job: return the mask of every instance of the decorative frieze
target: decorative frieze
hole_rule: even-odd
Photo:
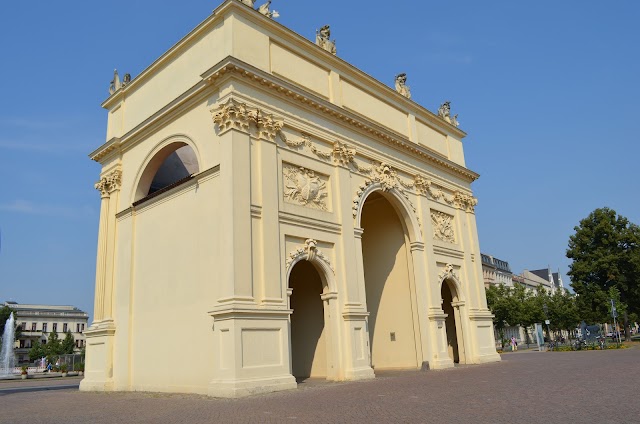
[[[96,190],[100,191],[103,197],[108,196],[113,192],[120,189],[121,184],[122,172],[120,169],[116,169],[107,174],[100,179],[94,186]]]
[[[317,247],[317,241],[313,239],[307,239],[304,245],[289,253],[285,264],[287,271],[291,266],[292,264],[298,260],[306,260],[312,262],[317,259],[323,262],[335,273],[335,272],[328,257],[320,250]]]
[[[283,164],[284,188],[284,200],[290,203],[313,208],[325,211],[328,209],[326,199],[328,195],[328,191],[327,187],[328,177],[318,174],[311,170],[301,167],[285,164]]]
[[[452,216],[438,211],[432,210],[431,213],[431,218],[433,226],[433,236],[434,240],[438,240],[446,242],[456,244],[455,235],[453,225],[453,221],[454,217]]]

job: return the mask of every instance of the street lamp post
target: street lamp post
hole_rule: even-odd
[[[543,306],[543,308],[545,316],[545,323],[547,327],[547,332],[549,339],[550,344],[551,342],[551,337],[549,323],[550,325],[550,321],[548,318],[548,308],[546,303],[544,303]]]

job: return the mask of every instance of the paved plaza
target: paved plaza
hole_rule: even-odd
[[[336,383],[306,382],[296,390],[233,400],[214,399],[201,396],[140,393],[85,393],[72,388],[41,390],[42,386],[78,384],[79,379],[61,379],[0,382],[0,423],[119,423],[343,423],[639,423],[640,347],[617,351],[557,352],[542,353],[529,351],[503,354],[503,362],[477,366],[464,366],[442,371],[414,372],[386,372],[374,381]]]

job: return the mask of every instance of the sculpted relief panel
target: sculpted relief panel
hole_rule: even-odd
[[[433,227],[433,234],[434,240],[438,240],[450,243],[456,243],[454,230],[453,225],[453,221],[454,217],[450,215],[437,211],[431,209],[431,216]]]
[[[283,163],[283,181],[284,187],[283,192],[285,202],[308,207],[324,211],[328,211],[328,207],[327,202],[329,177],[308,169],[290,164]]]

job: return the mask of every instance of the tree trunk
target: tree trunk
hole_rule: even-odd
[[[625,311],[624,316],[624,327],[625,341],[629,342],[630,341],[631,341],[630,329],[628,315],[627,311]]]

